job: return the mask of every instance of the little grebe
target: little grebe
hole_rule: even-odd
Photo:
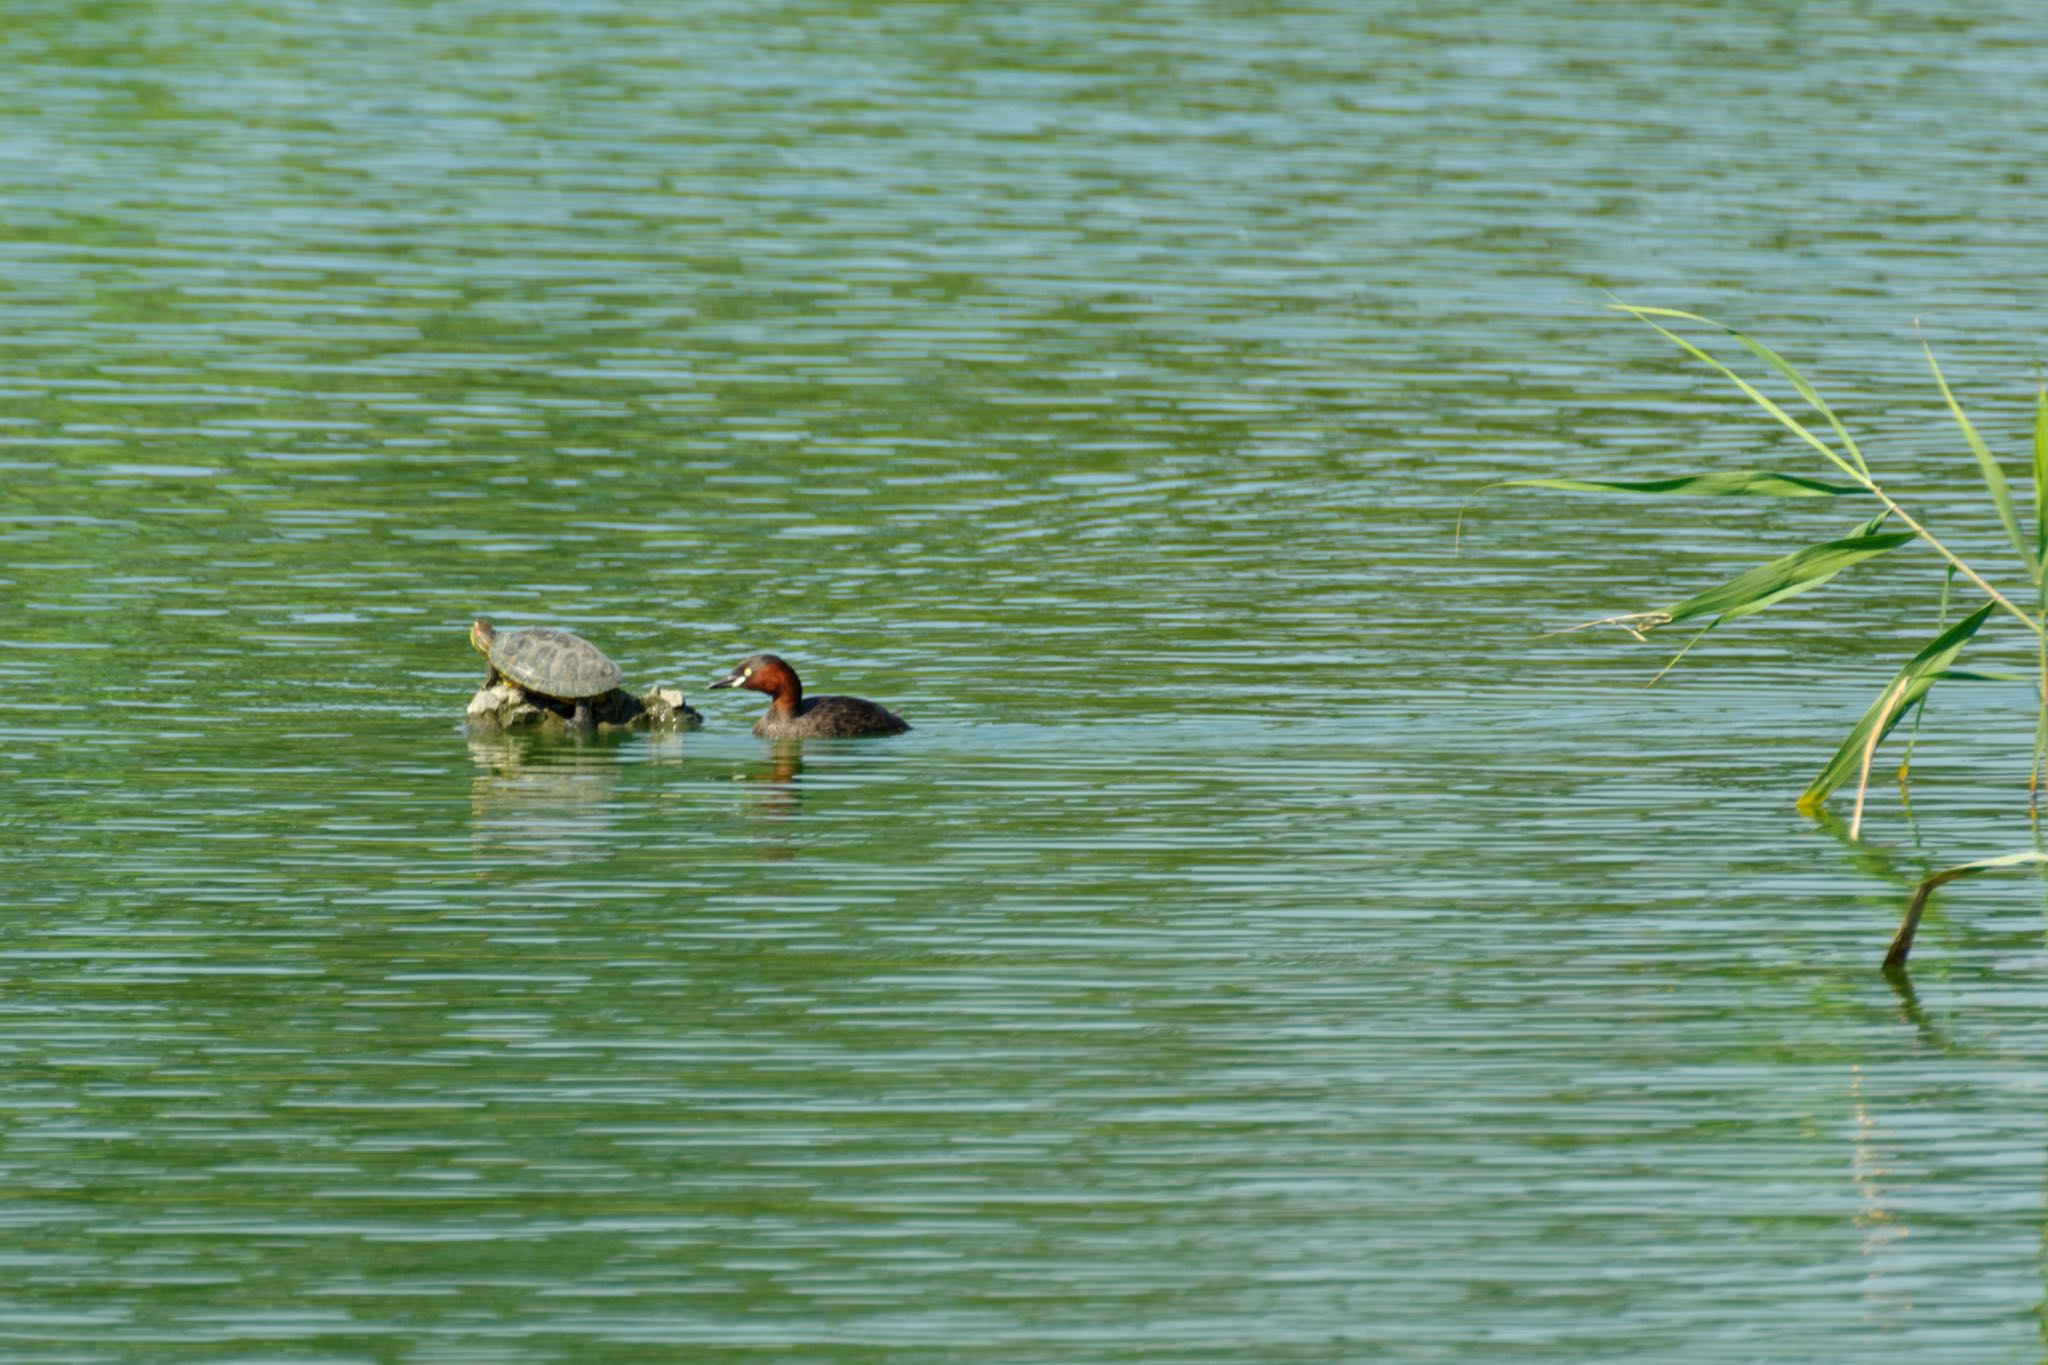
[[[911,727],[897,716],[873,702],[846,696],[803,697],[801,681],[793,668],[777,656],[765,654],[750,657],[726,677],[709,685],[713,688],[751,689],[772,695],[772,707],[754,724],[753,734],[766,738],[832,738],[895,734]]]

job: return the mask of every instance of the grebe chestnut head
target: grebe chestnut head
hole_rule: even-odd
[[[900,718],[875,703],[857,698],[830,695],[804,698],[800,679],[793,668],[776,655],[762,654],[749,657],[727,676],[710,684],[712,689],[728,688],[760,691],[772,697],[771,707],[753,726],[753,734],[769,738],[839,738],[900,733],[911,728]]]
[[[770,654],[758,654],[746,659],[727,676],[710,684],[712,690],[724,688],[754,690],[770,694],[779,706],[795,707],[801,699],[801,682],[794,670],[780,657]]]

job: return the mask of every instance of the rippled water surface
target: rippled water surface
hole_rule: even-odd
[[[1811,367],[1898,492],[1973,555],[2001,544],[1915,348],[1917,318],[1993,443],[2020,457],[2040,339],[2048,26],[2032,6],[1541,5],[198,4],[0,7],[0,1357],[20,1361],[845,1359],[850,1360],[2037,1360],[2042,1350],[2048,964],[2038,883],[1988,882],[1949,894],[1897,990],[1874,969],[1909,884],[1932,866],[2025,846],[2026,689],[1945,687],[1926,717],[1911,813],[1882,793],[1861,849],[1790,801],[1930,621],[1934,570],[1906,556],[1708,639],[1658,692],[1639,690],[1662,651],[1543,629],[1664,601],[1861,518],[1831,505],[1672,507],[1505,492],[1480,497],[1452,554],[1456,510],[1486,480],[1561,470],[1620,478],[1757,464],[1824,473],[1709,374],[1602,307],[1601,289],[1739,320]],[[580,742],[466,736],[474,614],[588,633],[640,684],[701,685],[760,648],[913,721],[902,738],[777,751],[747,734],[757,696],[701,695],[702,731]]]

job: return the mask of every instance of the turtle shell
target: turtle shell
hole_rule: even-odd
[[[525,690],[549,697],[570,701],[601,696],[620,686],[623,671],[597,647],[573,633],[549,629],[498,632],[492,641],[488,658],[495,669]]]

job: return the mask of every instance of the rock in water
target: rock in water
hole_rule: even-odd
[[[489,731],[537,728],[568,731],[574,707],[555,699],[529,694],[515,684],[502,679],[477,691],[467,706],[466,721],[473,728]],[[592,718],[598,730],[629,728],[695,728],[703,723],[701,716],[685,703],[681,690],[656,687],[640,698],[620,688],[590,699]]]
[[[680,689],[656,687],[639,699],[647,722],[650,726],[676,726],[693,728],[702,725],[702,716],[688,706]]]

